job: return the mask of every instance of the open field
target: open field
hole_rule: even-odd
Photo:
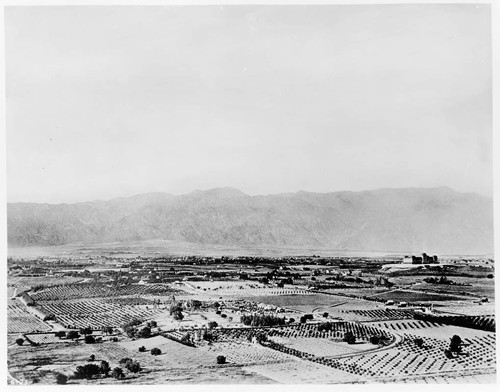
[[[169,262],[128,257],[117,262],[106,259],[107,269],[93,264],[81,273],[66,262],[63,267],[73,275],[58,278],[47,276],[25,277],[9,276],[9,294],[20,288],[28,292],[8,302],[8,363],[11,383],[54,384],[58,372],[70,376],[68,383],[88,385],[207,383],[375,383],[390,382],[405,383],[490,382],[495,375],[495,344],[493,300],[483,301],[474,294],[466,295],[421,291],[422,277],[403,276],[398,285],[379,278],[372,264],[357,288],[345,288],[341,274],[336,277],[341,288],[316,288],[310,279],[313,273],[319,279],[324,279],[323,267],[313,259],[297,260],[295,264],[277,271],[267,259],[248,262],[224,259],[214,267],[207,258],[184,258]],[[122,367],[125,379],[116,379],[103,374],[85,379],[72,378],[77,366],[88,364],[92,354],[97,365],[106,360],[112,368]],[[462,338],[461,353],[446,354],[454,334]],[[124,358],[130,358],[140,363],[141,370],[135,373],[119,362]],[[98,343],[85,343],[84,330],[90,326]],[[55,332],[79,331],[80,338],[59,338]],[[479,286],[484,280],[471,278],[471,285],[455,286],[465,290]],[[341,261],[352,269],[364,266],[357,261]],[[460,315],[487,315],[473,320]],[[160,355],[151,355],[153,347],[162,350]],[[217,364],[218,355],[225,357],[225,364]],[[20,267],[27,271],[32,267],[26,262]],[[24,338],[21,346],[15,341],[20,335]],[[384,303],[389,299],[396,301],[392,306]],[[102,327],[111,327],[111,332],[101,331]],[[416,342],[420,337],[424,341],[420,347]],[[424,317],[439,317],[438,322]],[[408,302],[405,307],[398,302]]]
[[[299,312],[311,313],[313,310],[321,308],[321,309],[336,305],[346,301],[340,297],[322,294],[313,294],[309,292],[307,295],[294,295],[284,294],[282,295],[246,297],[243,299],[251,300],[262,303],[269,304],[283,308],[295,310]]]
[[[421,292],[406,290],[394,290],[392,291],[374,295],[376,297],[385,300],[391,300],[401,302],[417,302],[438,301],[442,301],[459,300],[464,297],[446,294],[431,293]]]

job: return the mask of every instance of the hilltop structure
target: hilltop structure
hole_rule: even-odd
[[[422,256],[405,256],[403,259],[403,264],[439,264],[438,257],[437,255],[430,256],[425,253],[422,253]]]

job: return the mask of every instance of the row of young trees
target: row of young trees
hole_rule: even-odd
[[[243,314],[240,318],[241,323],[248,326],[270,326],[285,325],[286,322],[284,317],[280,317],[270,314]]]

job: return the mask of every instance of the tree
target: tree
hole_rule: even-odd
[[[217,327],[218,325],[219,324],[215,321],[209,321],[207,325],[209,329],[212,329]]]
[[[181,339],[181,343],[189,345],[193,342],[192,341],[191,334],[188,332],[186,332]]]
[[[111,368],[108,362],[104,360],[102,361],[101,362],[100,369],[100,373],[105,375],[107,377],[109,373],[111,370]]]
[[[84,328],[80,328],[80,334],[85,335],[91,335],[93,332],[91,328],[90,327],[86,327]]]
[[[68,378],[65,374],[59,373],[56,376],[56,383],[59,384],[66,384],[68,379]]]
[[[151,335],[151,328],[146,326],[146,327],[143,328],[136,333],[136,336],[140,338],[149,338]]]
[[[108,326],[108,327],[103,326],[101,329],[102,333],[104,333],[108,335],[112,334],[113,332],[113,328]]]
[[[124,365],[126,366],[128,363],[134,361],[130,358],[127,357],[125,358],[120,359],[119,364]]]
[[[159,355],[161,354],[161,350],[158,348],[155,348],[151,349],[151,354],[155,356]]]
[[[63,338],[66,337],[66,332],[64,331],[56,331],[55,333],[55,337]]]
[[[91,362],[95,361],[95,355],[93,354],[91,354],[89,358],[90,363]]]
[[[67,334],[67,338],[72,340],[77,339],[80,337],[79,333],[76,331],[69,331]]]
[[[326,318],[330,315],[329,314],[328,312],[324,312],[323,315],[324,318]]]
[[[17,338],[15,342],[16,342],[16,344],[20,346],[23,345],[24,341],[24,339],[22,338]]]
[[[85,343],[88,344],[94,344],[95,342],[95,338],[91,335],[85,335]]]
[[[349,344],[354,344],[356,340],[356,339],[354,335],[351,331],[347,331],[344,335],[343,341],[348,343]]]
[[[112,372],[112,376],[116,379],[123,379],[125,376],[122,369],[119,367],[115,367]]]
[[[451,338],[449,350],[453,353],[460,353],[462,349],[462,339],[457,335],[455,335]]]
[[[139,352],[145,352],[146,351],[146,347],[145,346],[141,346],[140,348],[139,346]]]
[[[94,376],[100,374],[100,366],[99,366],[95,364],[88,364],[81,366],[77,366],[76,371],[73,376],[77,379],[90,379]]]
[[[180,310],[177,310],[173,312],[173,318],[178,321],[181,321],[184,317],[184,316]]]
[[[370,337],[370,342],[375,345],[378,345],[380,343],[380,339],[379,337],[374,335]]]
[[[137,329],[132,326],[126,326],[124,330],[128,337],[132,338],[133,336],[134,338],[137,331]]]
[[[424,342],[422,338],[420,337],[418,337],[414,339],[414,343],[415,343],[417,347],[422,348],[424,344]]]
[[[225,364],[226,362],[226,357],[222,355],[218,355],[216,360],[217,362],[217,364]]]
[[[170,310],[170,315],[172,315],[176,312],[181,312],[183,309],[180,303],[173,301],[170,306],[169,312]]]

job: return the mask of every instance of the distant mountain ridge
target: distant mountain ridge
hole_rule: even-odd
[[[8,246],[46,246],[83,243],[88,244],[137,241],[159,239],[207,244],[254,246],[282,245],[326,247],[341,250],[413,252],[480,254],[493,253],[493,199],[471,193],[460,193],[446,187],[427,188],[382,189],[358,192],[313,193],[304,191],[271,195],[250,196],[234,188],[216,188],[177,196],[165,193],[152,193],[108,200],[67,204],[8,203]]]

